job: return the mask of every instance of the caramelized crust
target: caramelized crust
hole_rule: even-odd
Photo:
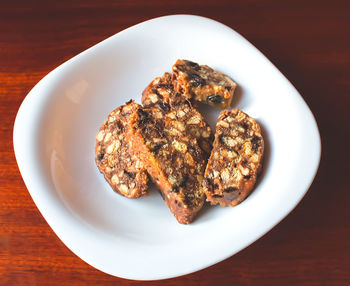
[[[126,197],[131,198],[136,198],[147,194],[148,176],[142,162],[131,153],[126,137],[126,131],[128,128],[128,124],[130,117],[130,113],[132,113],[136,106],[134,102],[130,102],[125,105],[119,107],[110,113],[106,121],[102,125],[96,137],[95,158],[96,164],[99,169],[113,189],[113,190]]]
[[[243,201],[249,194],[252,190],[255,184],[257,176],[261,168],[261,164],[264,150],[264,141],[261,134],[260,127],[253,119],[239,109],[229,111],[222,111],[218,119],[213,149],[205,171],[204,188],[207,199],[211,204],[219,204],[222,206],[234,206]]]
[[[199,146],[196,138],[186,132],[187,131],[173,122],[182,122],[177,116],[177,112],[173,112],[168,113],[156,108],[143,108],[140,106],[131,114],[130,127],[128,134],[128,139],[131,143],[132,149],[144,164],[153,181],[157,184],[167,205],[179,223],[186,224],[190,223],[201,208],[205,199],[202,187],[202,183],[206,162],[205,156]]]
[[[173,74],[173,81],[175,90],[180,93],[185,95],[188,98],[205,103],[220,109],[229,108],[231,104],[234,92],[237,85],[231,78],[224,74],[213,69],[206,65],[199,65],[196,63],[186,60],[179,60],[172,66]]]

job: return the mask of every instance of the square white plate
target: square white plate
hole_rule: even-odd
[[[320,158],[320,137],[314,117],[300,95],[287,79],[254,47],[245,39],[227,26],[203,17],[184,15],[176,15],[158,18],[136,25],[115,35],[87,50],[58,67],[39,82],[29,93],[19,109],[15,123],[13,139],[16,158],[25,183],[37,207],[56,234],[75,254],[94,267],[109,274],[125,278],[143,280],[161,279],[179,276],[199,270],[219,262],[245,248],[266,233],[287,215],[300,201],[308,189],[316,173]],[[255,118],[261,125],[266,144],[266,151],[263,172],[254,191],[244,202],[233,208],[205,207],[191,225],[180,225],[173,217],[157,192],[153,190],[149,197],[133,200],[125,198],[113,192],[95,166],[94,157],[95,135],[110,111],[132,98],[140,102],[142,91],[152,79],[170,70],[177,58],[189,59],[212,67],[231,76],[239,85],[233,104]],[[208,107],[201,110],[214,128],[218,112]]]

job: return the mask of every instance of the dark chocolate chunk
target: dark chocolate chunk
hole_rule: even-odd
[[[119,133],[124,131],[124,127],[122,123],[118,120],[117,122],[116,120],[116,128],[118,132]]]
[[[140,115],[139,125],[143,126],[144,125],[150,120],[149,114],[143,110],[142,109],[138,109],[139,117]]]
[[[213,193],[213,197],[216,198],[222,198],[223,196],[222,195],[214,194]]]
[[[244,122],[240,124],[242,128],[246,131],[249,127],[249,125],[245,122]]]
[[[163,88],[169,90],[171,90],[172,92],[173,88],[174,88],[172,84],[167,84],[161,83],[157,85],[156,88]]]
[[[157,153],[160,149],[162,146],[163,145],[160,144],[156,145],[150,149],[153,153]]]
[[[97,160],[101,161],[104,157],[105,154],[103,153],[99,153],[97,157]]]
[[[133,172],[129,172],[126,170],[124,170],[124,173],[130,178],[134,179],[135,177],[135,173]]]
[[[185,187],[186,183],[187,182],[189,178],[188,174],[184,175],[184,176],[179,186],[180,187]]]
[[[189,75],[188,73],[188,77],[190,81],[190,83],[192,87],[196,87],[201,86],[206,84],[206,81],[197,74],[193,73],[190,73]]]
[[[173,189],[168,192],[172,193],[179,193],[179,187],[177,186],[175,186],[172,188]]]
[[[166,112],[167,112],[171,109],[170,108],[168,104],[164,104],[161,100],[158,104],[158,107],[162,110]]]
[[[188,61],[189,60],[185,61],[189,64],[188,65],[196,70],[199,70],[200,68],[199,64],[195,63],[196,62]]]
[[[208,96],[206,100],[208,104],[209,103],[213,103],[217,104],[221,103],[223,99],[222,96],[221,96],[218,94],[213,94],[209,96]]]
[[[261,138],[257,136],[255,136],[251,139],[252,149],[255,152],[257,152],[260,146],[260,144]]]
[[[232,192],[237,191],[237,188],[233,187],[229,187],[225,189],[224,192],[228,193]]]

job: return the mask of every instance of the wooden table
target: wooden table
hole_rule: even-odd
[[[0,266],[0,285],[198,285],[350,285],[350,213],[349,162],[350,138],[349,134],[350,76],[350,1],[289,1],[267,0],[210,1],[182,0],[168,2],[159,0],[137,1],[51,1],[1,1],[0,6]],[[178,13],[197,14],[215,19],[233,28],[244,36],[266,55],[298,89],[316,117],[321,132],[323,149],[319,172],[305,198],[287,218],[261,239],[238,254],[218,264],[196,273],[165,281],[145,282],[130,281],[110,276],[92,268],[66,248],[49,227],[34,204],[23,182],[15,160],[12,144],[13,125],[16,113],[25,96],[34,85],[51,70],[78,53],[106,38],[132,25],[154,17]]]

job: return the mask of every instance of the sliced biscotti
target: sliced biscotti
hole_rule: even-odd
[[[259,126],[254,119],[238,109],[230,111],[223,111],[220,113],[216,127],[215,139],[213,145],[213,149],[206,168],[204,181],[203,183],[207,201],[213,204],[219,204],[222,206],[235,206],[246,198],[254,187],[259,172],[261,167],[264,149],[264,141]]]
[[[179,223],[186,224],[190,223],[201,208],[204,202],[205,198],[202,186],[202,182],[206,163],[205,155],[199,146],[196,138],[186,132],[186,129],[179,126],[185,124],[182,120],[175,115],[175,119],[170,115],[157,108],[143,108],[140,106],[131,114],[130,127],[128,134],[128,139],[133,150],[144,164],[153,181],[157,184],[167,205]]]
[[[195,109],[189,101],[182,95],[176,92],[172,83],[170,74],[166,72],[163,76],[152,81],[144,91],[142,97],[142,103],[146,108],[154,107],[159,109],[166,113],[169,120],[174,120],[168,124],[175,126],[174,127],[171,132],[175,135],[180,135],[184,132],[191,134],[197,139],[200,146],[207,158],[209,158],[214,138],[211,128],[199,111]]]
[[[180,94],[174,90],[174,86],[172,82],[172,75],[169,73],[164,73],[163,77],[158,77],[153,80],[145,89],[142,94],[142,103],[144,107],[155,107],[160,109],[166,112],[170,110],[170,105],[176,104],[180,104],[180,103],[185,101],[187,99],[181,94]]]
[[[183,134],[187,134],[191,135],[196,138],[199,145],[205,156],[206,160],[209,158],[211,152],[214,136],[211,128],[203,117],[192,105],[189,101],[185,101],[185,102],[179,105],[175,106],[173,105],[170,111],[166,113],[166,117],[168,121],[169,132],[174,136],[180,136]]]
[[[224,74],[213,69],[206,65],[199,65],[191,61],[178,59],[172,68],[173,72],[173,81],[175,90],[180,93],[185,95],[187,98],[202,102],[221,109],[230,107],[235,89],[237,85],[231,78]]]
[[[129,145],[126,139],[126,131],[128,128],[128,123],[130,118],[130,114],[134,111],[137,106],[134,102],[130,102],[125,105],[119,107],[110,113],[106,121],[102,125],[96,137],[95,155],[95,159],[97,166],[108,182],[115,191],[124,196],[130,198],[136,198],[147,194],[148,176],[143,164],[135,155],[130,152]]]

